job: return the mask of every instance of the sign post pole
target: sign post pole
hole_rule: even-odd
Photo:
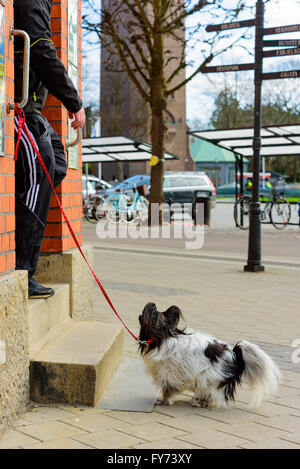
[[[256,27],[255,50],[255,96],[254,119],[253,159],[253,174],[252,201],[250,205],[250,219],[248,249],[248,258],[247,265],[244,266],[244,271],[252,271],[250,272],[264,271],[264,268],[261,264],[261,212],[259,198],[259,183],[261,152],[261,119],[262,85],[263,51],[263,38],[264,16],[264,7],[263,0],[257,0],[256,7]]]

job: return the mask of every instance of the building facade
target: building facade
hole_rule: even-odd
[[[107,50],[102,47],[101,54],[101,101],[100,105],[101,125],[101,137],[123,135],[151,143],[150,135],[151,119],[149,106],[144,102],[137,89],[126,72],[110,72],[107,67]],[[186,119],[186,90],[185,85],[169,97],[167,110],[166,123],[168,130],[166,142],[166,150],[178,156],[179,160],[169,161],[165,165],[166,170],[173,170],[180,171],[193,169],[193,162],[190,156]],[[108,181],[114,176],[120,179],[136,174],[150,173],[150,166],[148,162],[131,163],[108,163],[102,164],[102,177]],[[173,56],[180,56],[181,50],[174,38],[170,36],[165,39],[164,49],[171,51]],[[183,68],[172,82],[173,87],[185,80],[185,71]],[[170,61],[165,70],[167,77],[173,72],[176,61]],[[179,32],[184,38],[184,28]]]

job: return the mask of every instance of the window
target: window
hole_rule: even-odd
[[[164,188],[181,187],[190,187],[207,186],[207,182],[205,178],[206,177],[196,176],[186,176],[182,177],[178,176],[170,176],[165,178],[164,183]]]

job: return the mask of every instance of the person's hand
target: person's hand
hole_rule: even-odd
[[[78,112],[74,114],[69,112],[69,117],[70,119],[74,119],[71,124],[72,128],[76,129],[79,128],[83,128],[85,121],[85,112],[84,108],[81,108]]]

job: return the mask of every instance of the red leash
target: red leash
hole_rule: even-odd
[[[15,104],[15,110],[17,115],[19,119],[18,132],[18,138],[16,143],[15,150],[14,160],[17,160],[18,151],[20,142],[22,136],[22,132],[24,131],[30,142],[46,175],[54,194],[59,207],[72,237],[76,245],[82,256],[89,268],[100,289],[111,308],[126,329],[135,340],[141,343],[150,343],[154,341],[154,338],[147,341],[140,341],[130,330],[125,324],[117,312],[108,295],[98,278],[91,267],[82,250],[74,232],[62,206],[58,197],[47,169],[43,160],[28,130],[25,120],[25,115],[23,110],[19,108],[17,104]]]

